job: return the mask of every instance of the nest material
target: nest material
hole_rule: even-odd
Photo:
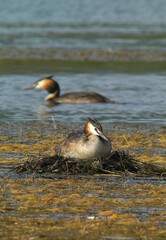
[[[57,155],[53,156],[30,156],[29,160],[14,167],[18,173],[24,172],[41,173],[59,173],[64,174],[62,173],[73,174],[96,174],[96,173],[100,174],[120,173],[129,173],[147,175],[166,175],[166,169],[161,168],[151,164],[145,163],[139,160],[137,160],[131,155],[123,151],[115,150],[110,155],[105,158],[101,159],[86,160],[76,159],[68,159],[61,157]]]

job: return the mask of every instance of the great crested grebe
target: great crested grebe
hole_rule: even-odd
[[[88,118],[88,120],[84,128],[84,132],[80,132],[70,133],[67,138],[58,144],[56,148],[56,154],[63,157],[68,158],[83,159],[87,159],[100,158],[105,157],[109,155],[111,151],[111,143],[109,139],[103,134],[101,124],[95,119]]]
[[[95,92],[75,92],[67,93],[63,95],[60,96],[60,89],[59,85],[53,78],[53,76],[48,76],[35,82],[32,86],[24,88],[23,90],[34,89],[32,88],[48,90],[49,94],[45,99],[46,101],[50,101],[56,104],[57,103],[95,103],[99,102],[104,103],[116,103],[116,101],[111,100]]]

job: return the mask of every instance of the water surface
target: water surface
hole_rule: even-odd
[[[142,0],[138,1],[110,0],[97,1],[89,0],[51,1],[35,0],[22,1],[12,0],[4,1],[0,0],[0,89],[0,156],[1,160],[0,173],[1,193],[0,210],[0,236],[4,239],[18,239],[22,238],[33,239],[47,238],[72,239],[76,236],[80,239],[127,239],[165,239],[165,215],[166,211],[165,196],[166,191],[165,187],[166,181],[165,177],[107,176],[74,176],[76,177],[49,175],[17,175],[13,169],[14,164],[28,159],[27,154],[47,153],[51,154],[55,147],[53,141],[64,137],[64,133],[83,126],[88,116],[97,118],[102,124],[105,132],[112,140],[113,147],[127,148],[139,158],[152,163],[164,165],[165,154],[166,96],[165,98],[166,86],[165,82],[166,74],[166,2],[162,0]],[[60,104],[52,108],[47,107],[45,102],[46,92],[37,90],[23,91],[22,88],[30,85],[39,79],[52,74],[61,86],[61,94],[72,91],[95,91],[119,102],[115,104]],[[49,148],[45,148],[45,141],[50,141]]]
[[[103,1],[97,1],[87,0],[83,1],[72,0],[67,2],[65,1],[54,1],[52,0],[48,3],[41,0],[36,0],[34,3],[32,0],[19,2],[17,0],[5,2],[1,0],[0,31],[0,46],[3,48],[10,46],[14,46],[18,48],[32,47],[33,48],[44,48],[49,46],[57,48],[104,48],[110,48],[114,50],[121,48],[146,49],[148,48],[165,50],[166,43],[165,36],[166,18],[165,14],[166,10],[166,3],[162,0],[155,1],[141,0],[138,2],[130,0],[126,2],[122,0],[112,1],[105,0]]]
[[[31,1],[0,1],[1,8],[0,21],[0,76],[1,92],[0,121],[22,121],[50,119],[52,114],[57,122],[77,122],[84,121],[89,116],[93,116],[104,122],[147,123],[165,125],[165,68],[166,54],[165,50],[166,44],[166,3],[161,0],[157,1],[153,0],[127,1],[120,0],[114,1],[94,1],[90,0],[80,1],[75,0],[67,1],[52,1],[46,2],[41,0]],[[47,93],[33,91],[23,92],[22,88],[45,76],[54,74],[61,87],[61,93],[73,91],[95,91],[119,102],[115,104],[81,104],[73,105],[62,104],[50,109],[45,106],[44,99]]]
[[[52,108],[48,108],[44,99],[47,95],[47,91],[34,90],[24,91],[21,89],[29,85],[30,85],[41,77],[43,75],[36,74],[30,75],[1,75],[0,80],[2,89],[0,99],[3,103],[0,108],[0,113],[1,121],[22,121],[50,119],[54,116],[56,122],[79,122],[86,121],[87,117],[91,116],[108,123],[114,122],[125,123],[145,123],[159,125],[164,125],[166,117],[165,108],[166,103],[165,94],[166,90],[165,79],[165,74],[142,74],[112,73],[96,72],[98,73],[60,73],[55,76],[55,78],[60,85],[62,94],[67,92],[76,91],[95,91],[108,97],[109,98],[118,102],[114,104],[105,104],[101,103],[91,104],[60,104]]]

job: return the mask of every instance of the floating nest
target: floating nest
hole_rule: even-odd
[[[77,174],[100,174],[123,173],[130,173],[144,175],[166,175],[166,169],[151,164],[145,163],[139,160],[134,159],[134,157],[128,153],[124,151],[114,150],[110,155],[105,158],[101,159],[86,160],[76,159],[68,159],[61,157],[57,155],[53,156],[29,156],[29,160],[25,162],[15,166],[16,171],[19,173],[25,172],[38,173],[44,173]]]

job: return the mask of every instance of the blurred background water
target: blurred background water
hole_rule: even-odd
[[[39,0],[24,0],[20,1],[14,0],[0,1],[0,84],[1,88],[0,101],[0,121],[28,121],[46,119],[52,119],[52,114],[57,122],[83,122],[88,116],[95,117],[102,121],[118,123],[148,123],[158,125],[165,125],[166,121],[166,99],[165,95],[166,89],[165,79],[166,75],[166,2],[162,0],[142,0],[138,1],[128,0],[100,0],[75,0],[65,1],[51,0],[47,1]],[[52,108],[48,108],[44,100],[47,93],[43,91],[31,91],[25,92],[21,89],[41,78],[53,74],[61,87],[62,93],[73,91],[95,91],[119,102],[115,104],[62,104]]]

